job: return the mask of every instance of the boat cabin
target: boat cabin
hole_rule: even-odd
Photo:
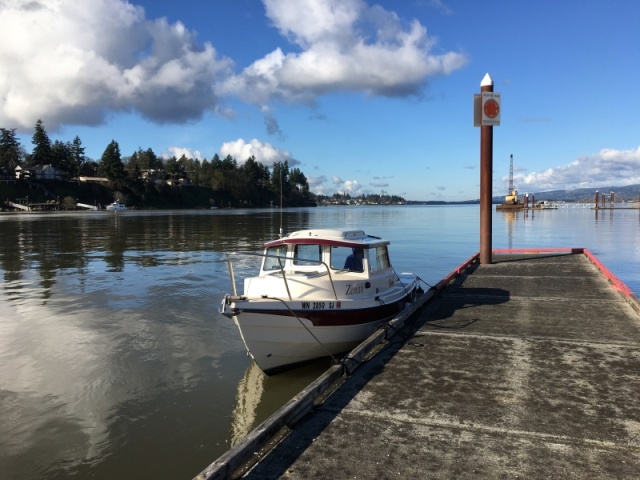
[[[383,271],[387,271],[391,268],[387,248],[389,242],[376,237],[369,236],[360,230],[306,230],[293,233],[286,237],[265,244],[264,258],[261,269],[261,275],[267,275],[274,272],[283,270],[287,273],[327,273],[327,266],[333,274],[338,274],[343,272],[362,273],[364,277]]]

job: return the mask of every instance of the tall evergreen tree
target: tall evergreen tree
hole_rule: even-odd
[[[70,162],[71,150],[71,144],[62,142],[56,139],[51,146],[50,151],[50,164],[54,167],[60,170],[68,171],[68,166]]]
[[[116,188],[120,188],[124,182],[126,174],[123,162],[122,161],[118,143],[113,139],[106,148],[100,160],[100,170],[103,175],[112,182]]]
[[[240,170],[245,187],[244,196],[250,201],[252,205],[267,204],[271,198],[269,194],[270,174],[268,168],[260,162],[256,161],[255,156],[250,156],[240,168]]]
[[[51,142],[47,134],[41,119],[36,122],[35,131],[31,141],[34,147],[30,160],[30,164],[35,165],[47,165],[51,163]]]
[[[78,172],[79,176],[95,177],[99,175],[99,164],[95,161],[91,159],[86,159],[82,164]]]
[[[162,170],[164,167],[161,159],[157,157],[154,151],[150,148],[144,151],[139,147],[137,154],[139,161],[139,165],[142,170]]]
[[[142,152],[140,148],[138,151],[134,151],[132,155],[128,157],[126,162],[125,165],[125,169],[128,173],[130,176],[134,170],[141,170],[140,163],[140,158],[138,152]]]
[[[309,187],[307,179],[300,169],[296,168],[293,168],[290,173],[290,177],[289,177],[291,188],[296,190],[304,196],[309,192]]]
[[[0,166],[12,171],[20,164],[22,151],[20,143],[17,138],[15,129],[10,129],[0,128]]]
[[[186,162],[186,156],[183,154],[180,159],[176,159],[174,155],[165,161],[165,170],[170,176],[173,186],[176,181],[186,176],[185,164]]]
[[[288,161],[283,162],[277,162],[273,164],[273,171],[271,177],[271,188],[275,195],[279,198],[281,197],[288,198],[289,186],[289,170]]]
[[[211,161],[211,165],[212,169],[216,170],[222,168],[222,162],[218,154],[216,152],[213,157]]]
[[[237,169],[237,163],[235,159],[229,155],[227,155],[221,164],[221,168],[226,171],[232,171]]]
[[[85,149],[82,145],[80,138],[76,136],[73,141],[70,148],[70,157],[68,167],[68,173],[73,177],[78,177],[82,166],[86,159],[85,154]]]

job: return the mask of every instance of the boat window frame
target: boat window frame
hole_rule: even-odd
[[[280,271],[285,268],[285,264],[287,260],[287,253],[288,249],[286,244],[269,247],[265,250],[265,254],[262,266],[262,270],[266,272]]]
[[[347,271],[357,273],[362,273],[367,270],[368,254],[369,248],[361,247],[343,246],[337,245],[339,246],[331,246],[330,251],[329,265],[332,270],[341,271]],[[346,261],[349,256],[355,253],[354,249],[362,251],[362,269],[359,270],[346,268],[347,266]]]
[[[369,261],[369,272],[372,274],[376,274],[386,272],[390,270],[391,266],[387,245],[381,245],[373,248],[370,250],[375,250],[373,255],[370,256]]]
[[[321,244],[317,244],[294,244],[292,263],[295,267],[315,267],[322,266],[323,262],[323,249]],[[315,256],[317,253],[317,258],[306,258],[305,255]]]

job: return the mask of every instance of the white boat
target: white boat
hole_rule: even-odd
[[[380,324],[396,316],[421,292],[418,277],[412,274],[396,274],[389,260],[388,249],[389,241],[367,235],[361,230],[318,229],[298,231],[263,245],[264,254],[257,254],[262,258],[259,274],[244,279],[244,294],[237,295],[232,260],[237,254],[229,254],[228,260],[234,294],[227,294],[222,301],[220,313],[234,319],[249,354],[266,374],[272,374],[301,363],[350,351],[376,330]]]
[[[543,209],[558,209],[558,205],[557,202],[555,202],[544,200],[537,203],[538,208]]]
[[[122,203],[118,201],[115,201],[110,204],[106,206],[106,210],[111,211],[122,211],[127,210],[127,207]]]

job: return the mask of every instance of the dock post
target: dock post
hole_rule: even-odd
[[[493,125],[480,125],[481,135],[480,198],[480,264],[488,264],[492,263],[492,176],[493,168],[492,164],[493,146]],[[487,72],[481,83],[481,92],[493,92],[493,81]]]
[[[594,205],[595,203],[595,208],[597,211],[599,204],[599,191],[596,190],[595,194],[595,198]]]

